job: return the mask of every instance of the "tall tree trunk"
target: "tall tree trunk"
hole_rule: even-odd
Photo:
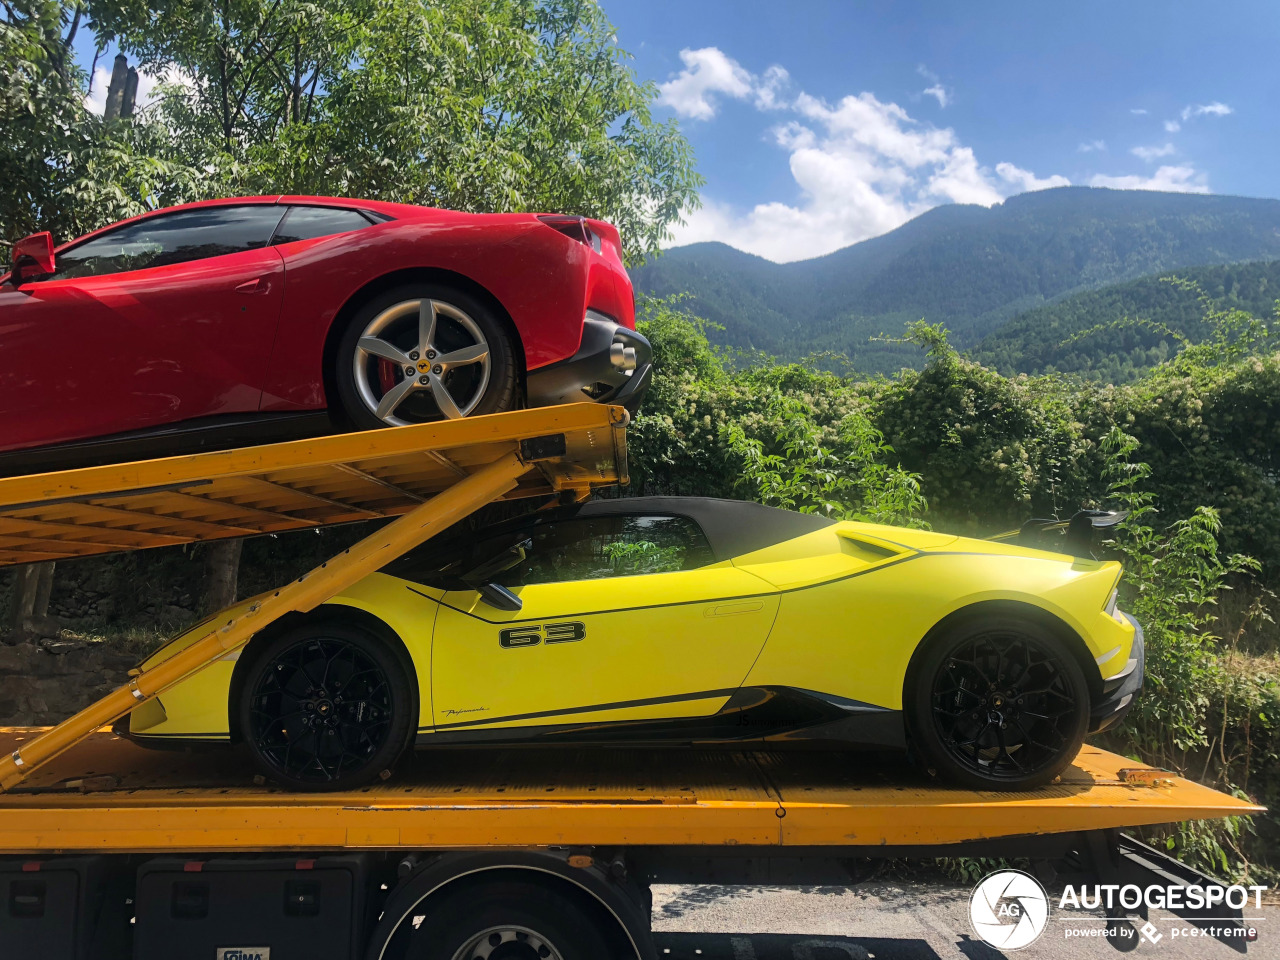
[[[46,618],[52,587],[55,562],[49,561],[15,568],[10,623],[12,633],[16,638],[28,634],[28,627]]]
[[[234,603],[236,598],[238,582],[238,573],[243,541],[239,539],[217,541],[207,545],[205,568],[205,587],[202,612],[206,614],[216,612]]]
[[[35,594],[32,613],[34,618],[41,619],[47,617],[53,584],[53,578],[55,567],[55,561],[50,561],[35,565],[39,568],[35,590]]]

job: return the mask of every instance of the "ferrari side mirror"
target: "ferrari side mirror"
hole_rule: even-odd
[[[482,600],[491,606],[504,611],[520,611],[523,605],[522,599],[504,586],[493,582],[483,582],[477,588]]]
[[[29,279],[54,273],[55,267],[54,246],[51,233],[46,230],[21,239],[14,243],[12,250],[13,255],[11,276],[14,283],[19,284]]]

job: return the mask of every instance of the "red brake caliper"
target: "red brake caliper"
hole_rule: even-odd
[[[383,394],[390,390],[397,382],[398,365],[387,359],[383,358],[378,358],[378,373],[379,381]]]

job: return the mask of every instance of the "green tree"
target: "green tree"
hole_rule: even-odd
[[[164,158],[164,131],[155,124],[130,120],[105,121],[84,108],[85,74],[75,62],[70,46],[84,22],[83,3],[57,0],[6,0],[0,6],[0,128],[0,185],[0,240],[12,241],[37,230],[52,230],[56,240],[64,240],[119,218],[143,212],[157,195],[178,200],[194,195],[195,170]]]
[[[102,0],[91,5],[94,28],[140,59],[145,70],[179,79],[167,85],[155,113],[182,135],[174,140],[183,162],[215,172],[204,185],[207,193],[304,193],[358,196],[475,211],[540,210],[599,216],[618,225],[633,259],[654,253],[680,211],[695,203],[701,180],[694,171],[691,150],[674,122],[656,123],[648,111],[657,89],[638,80],[596,0],[339,0],[324,4],[295,0],[239,0],[210,4],[196,0]]]

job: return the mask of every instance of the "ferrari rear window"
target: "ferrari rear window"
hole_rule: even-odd
[[[278,228],[272,241],[274,245],[318,238],[362,229],[372,225],[371,221],[360,212],[344,208],[309,206],[295,206],[290,208],[285,218]]]

